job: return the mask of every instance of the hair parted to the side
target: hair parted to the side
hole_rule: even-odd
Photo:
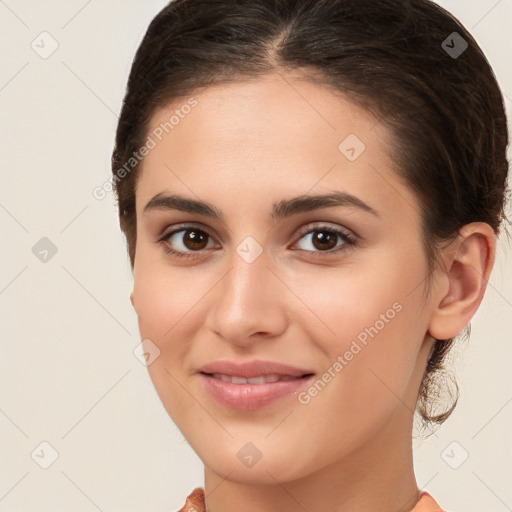
[[[455,237],[462,226],[475,221],[487,222],[498,235],[505,213],[508,166],[507,155],[508,133],[502,95],[491,67],[475,40],[451,14],[429,0],[173,0],[153,19],[135,55],[120,116],[112,159],[113,175],[143,146],[147,137],[148,124],[155,111],[212,85],[249,80],[277,72],[298,71],[313,83],[327,86],[375,114],[390,129],[394,142],[390,152],[399,174],[418,197],[422,216],[422,234],[430,272],[435,268],[440,243]],[[436,341],[419,393],[417,409],[426,426],[440,424],[451,414],[459,397],[455,382],[449,407],[439,408],[440,389],[446,386],[444,371],[446,357],[456,338]],[[136,231],[135,193],[140,164],[124,177],[113,180],[117,197],[121,227],[125,235],[132,269],[135,261]],[[441,44],[456,31],[469,45],[456,59]]]

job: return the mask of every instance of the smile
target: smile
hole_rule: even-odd
[[[218,373],[212,374],[201,372],[200,375],[204,391],[220,405],[228,408],[242,410],[252,410],[259,409],[286,398],[291,399],[294,395],[307,387],[314,375],[308,374],[300,376],[280,375],[271,374],[245,378],[240,376],[228,375]]]
[[[300,379],[301,377],[290,376],[284,375],[264,375],[255,377],[247,378],[238,376],[234,376],[216,373],[210,375],[215,379],[217,379],[234,384],[257,384],[272,383],[280,381],[287,381]]]

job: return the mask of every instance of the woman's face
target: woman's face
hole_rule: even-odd
[[[249,83],[215,86],[160,111],[152,119],[145,158],[136,193],[137,215],[137,238],[132,301],[137,312],[141,336],[150,352],[148,371],[166,410],[208,468],[233,480],[265,483],[298,479],[337,462],[364,461],[399,445],[409,450],[413,410],[433,338],[427,334],[433,304],[425,296],[427,263],[421,240],[418,198],[400,180],[388,155],[390,135],[378,119],[325,88],[277,74]],[[251,376],[275,374],[278,382],[232,383],[204,373],[243,374],[244,369],[214,368],[201,374],[201,367],[221,361],[282,363],[293,371],[268,366],[256,367]],[[180,202],[161,198],[180,196]],[[170,247],[183,257],[165,251]]]

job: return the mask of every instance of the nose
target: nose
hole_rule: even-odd
[[[249,263],[234,251],[229,263],[229,269],[219,283],[215,286],[210,295],[210,306],[206,320],[206,327],[223,339],[240,348],[253,344],[256,340],[273,339],[281,334],[286,330],[288,323],[286,301],[291,299],[286,294],[286,287],[276,275],[279,272],[270,265],[265,251],[254,261]]]

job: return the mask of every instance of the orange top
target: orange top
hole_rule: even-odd
[[[204,491],[202,487],[196,487],[187,498],[185,505],[177,512],[206,512],[205,506]],[[423,491],[421,495],[420,499],[411,512],[444,512],[428,492]]]

